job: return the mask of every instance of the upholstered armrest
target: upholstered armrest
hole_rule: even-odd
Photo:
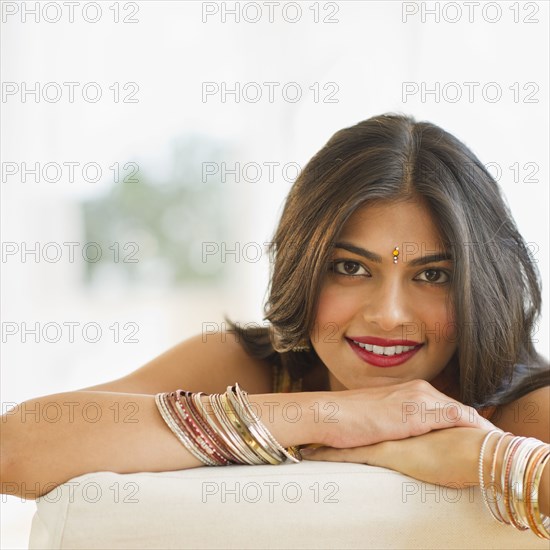
[[[305,461],[299,464],[286,464],[278,466],[252,466],[206,467],[187,470],[157,473],[120,474],[101,472],[80,476],[55,489],[37,501],[37,511],[33,519],[30,540],[30,549],[47,548],[126,548],[236,548],[359,548],[440,549],[445,548],[500,549],[548,549],[548,542],[528,531],[522,532],[496,522],[482,502],[478,486],[462,490],[424,483],[390,470],[359,464]]]

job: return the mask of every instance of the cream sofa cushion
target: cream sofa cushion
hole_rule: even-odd
[[[171,472],[124,474],[98,472],[74,478],[36,501],[37,510],[33,518],[29,549],[49,548],[92,549],[144,548],[225,549],[291,548],[432,549],[452,548],[491,549],[549,549],[549,543],[528,531],[522,532],[496,522],[483,504],[478,487],[463,490],[427,484],[388,469],[349,463],[305,461],[275,466],[253,466],[205,467]]]

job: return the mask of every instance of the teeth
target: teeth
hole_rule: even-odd
[[[405,352],[414,349],[415,346],[403,346],[399,345],[390,347],[386,347],[361,343],[354,341],[357,345],[368,351],[381,355],[391,356]]]

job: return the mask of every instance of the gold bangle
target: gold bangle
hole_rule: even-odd
[[[231,447],[239,458],[242,464],[263,464],[251,451],[247,446],[243,444],[242,440],[227,419],[227,415],[221,400],[221,394],[214,394],[210,396],[212,406],[215,412],[217,420],[219,421],[225,434],[230,442]]]
[[[259,425],[265,433],[266,436],[272,445],[285,456],[295,463],[298,463],[302,461],[302,457],[298,447],[296,446],[291,446],[286,449],[277,441],[264,424],[259,421],[259,418],[257,421]],[[238,382],[234,386],[236,394],[243,402],[247,404],[248,408],[252,411],[248,397],[248,393],[240,388]]]
[[[541,442],[534,438],[528,437],[521,442],[513,458],[510,471],[510,478],[513,481],[510,488],[511,506],[514,511],[518,523],[523,526],[524,530],[529,529],[530,527],[527,517],[525,506],[526,497],[525,488],[525,476],[526,468],[529,458],[536,450]]]
[[[232,410],[227,415],[228,419],[247,445],[260,459],[266,463],[274,465],[280,463],[264,450],[248,430],[229,400],[227,394],[222,394],[222,400],[223,404]]]
[[[543,472],[546,465],[550,459],[550,452],[547,447],[546,453],[534,468],[534,476],[533,487],[536,491],[536,496],[530,493],[528,494],[529,504],[528,506],[533,518],[536,527],[535,534],[541,538],[546,539],[550,539],[550,516],[544,516],[544,520],[540,512],[538,498],[538,490]]]
[[[275,457],[277,457],[279,463],[285,462],[289,455],[282,446],[278,443],[270,432],[253,410],[252,405],[248,397],[248,393],[240,388],[237,383],[232,387],[228,387],[227,395],[231,399],[233,404],[238,406],[243,413],[243,420],[252,419],[247,424],[253,428],[258,440],[262,443],[263,447]]]

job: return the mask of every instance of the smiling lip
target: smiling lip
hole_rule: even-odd
[[[421,344],[420,342],[405,340],[401,340],[395,339],[393,340],[374,337],[348,337],[348,339],[353,340],[364,344],[379,345],[377,346],[389,347],[398,345],[409,346],[417,346]]]
[[[417,344],[413,342],[409,344],[393,344],[396,345],[417,345],[414,349],[392,356],[380,355],[369,351],[357,345],[350,338],[345,338],[352,349],[362,360],[371,365],[384,368],[387,367],[391,367],[400,365],[407,361],[416,354],[423,345],[424,344]],[[369,340],[381,340],[379,339],[369,338]],[[387,342],[397,342],[385,340]],[[408,342],[402,340],[398,342]],[[381,345],[379,344],[373,344],[374,345]]]

